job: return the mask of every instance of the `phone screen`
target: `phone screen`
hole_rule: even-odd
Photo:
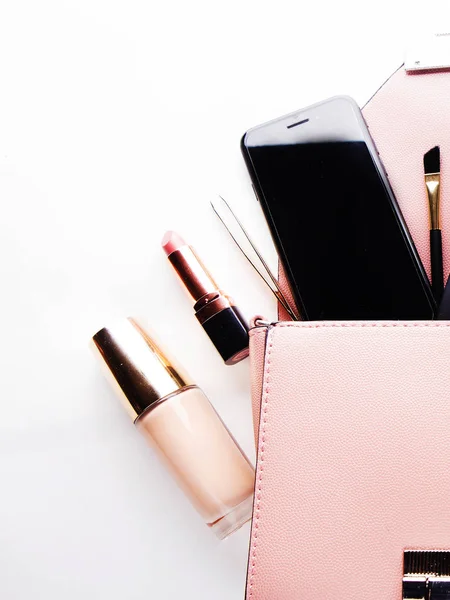
[[[426,275],[405,229],[386,179],[379,169],[369,146],[371,142],[358,109],[349,98],[336,98],[298,114],[290,116],[249,131],[243,139],[244,150],[252,177],[275,241],[291,280],[302,317],[309,320],[370,319],[427,319],[433,316],[433,300]]]

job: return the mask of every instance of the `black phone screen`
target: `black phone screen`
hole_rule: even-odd
[[[268,144],[260,143],[253,145],[244,139],[244,143],[256,187],[274,238],[293,284],[302,317],[309,320],[360,319],[374,320],[401,319],[425,319],[433,317],[433,302],[425,274],[405,231],[385,183],[364,139],[354,140],[323,139],[305,140],[307,132],[297,142],[290,138],[285,143],[281,143],[282,134]],[[307,128],[308,122],[299,126]]]

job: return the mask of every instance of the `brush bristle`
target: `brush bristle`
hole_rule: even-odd
[[[435,146],[435,147],[429,150],[424,156],[424,170],[425,174],[436,173],[440,172],[440,150],[439,146]]]

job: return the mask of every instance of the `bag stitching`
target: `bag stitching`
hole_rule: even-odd
[[[251,337],[253,337],[259,334],[266,334],[267,330],[267,327],[261,327],[261,328],[250,330],[249,335]]]
[[[280,322],[273,325],[278,328],[287,327],[296,327],[308,329],[325,328],[401,328],[443,328],[450,327],[450,321],[443,321],[441,322],[435,321],[429,322],[366,322],[356,323],[352,322],[346,323],[342,322],[338,323],[326,322],[311,323],[305,322],[298,322],[286,323]]]
[[[252,548],[250,556],[249,572],[250,572],[248,598],[253,598],[253,586],[256,564],[256,557],[258,534],[263,483],[264,457],[265,443],[268,419],[268,409],[270,386],[270,375],[271,355],[273,344],[273,330],[268,331],[267,359],[263,386],[264,396],[261,414],[261,418],[262,424],[259,443],[257,471],[258,477],[255,487],[255,495],[256,499],[255,503],[254,518],[252,534]]]

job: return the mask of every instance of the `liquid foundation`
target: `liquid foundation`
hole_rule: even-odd
[[[113,327],[101,329],[93,338],[95,348],[101,354],[108,378],[123,400],[138,429],[152,446],[186,495],[207,524],[220,539],[227,537],[251,518],[254,478],[253,468],[203,392],[161,348],[136,320],[129,318],[117,323]]]

